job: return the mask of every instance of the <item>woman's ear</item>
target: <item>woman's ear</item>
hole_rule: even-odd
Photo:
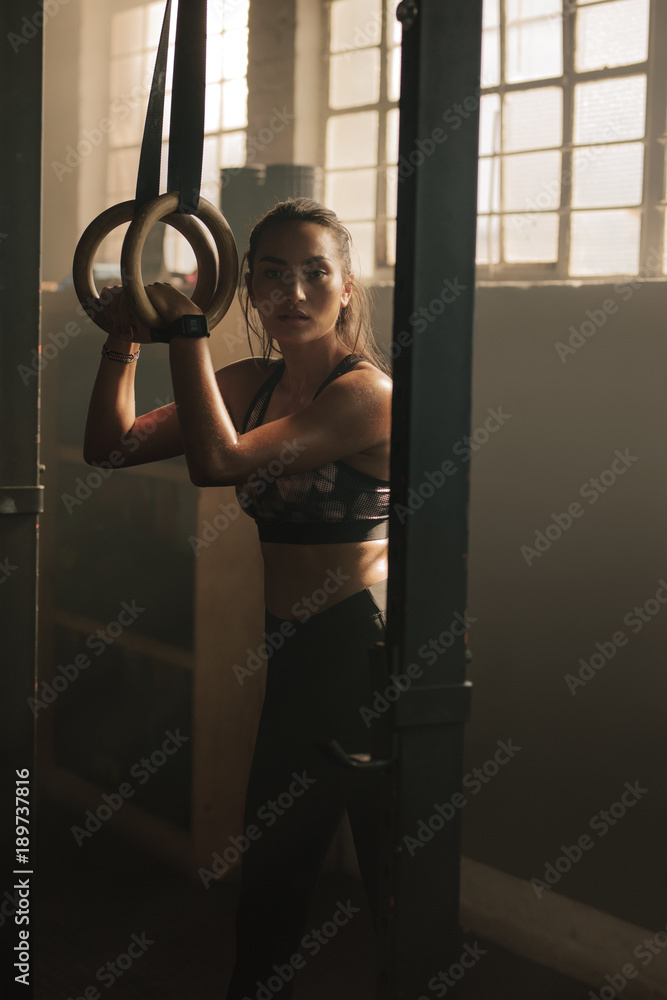
[[[353,284],[354,284],[354,275],[350,274],[346,280],[341,295],[340,307],[343,308],[348,305],[351,297]]]

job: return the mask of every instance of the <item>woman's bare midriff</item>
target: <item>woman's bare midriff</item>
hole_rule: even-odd
[[[266,608],[276,616],[284,619],[303,620],[306,614],[311,615],[326,610],[342,600],[387,577],[388,573],[387,554],[387,538],[367,541],[329,544],[306,545],[262,542],[261,546],[264,562],[264,600]]]
[[[261,542],[264,565],[264,605],[272,614],[284,619],[303,620],[305,615],[318,613],[388,576],[388,539],[377,539],[367,541],[329,544],[294,544]],[[227,401],[237,428],[250,401],[267,376],[252,363],[240,372],[237,392]],[[387,443],[384,448],[346,457],[345,462],[353,468],[377,478],[389,478],[389,448]],[[284,398],[280,382],[274,390],[262,423],[268,423],[295,410]],[[375,367],[366,362],[361,362],[363,367]]]

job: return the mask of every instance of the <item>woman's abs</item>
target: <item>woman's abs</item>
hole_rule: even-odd
[[[277,617],[284,619],[303,619],[328,608],[370,585],[386,578],[388,574],[386,538],[362,542],[332,544],[304,545],[264,542],[261,547],[264,560],[264,599],[266,608]]]

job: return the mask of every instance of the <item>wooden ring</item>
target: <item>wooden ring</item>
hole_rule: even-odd
[[[173,216],[179,204],[179,193],[171,192],[160,196],[142,205],[132,220],[125,237],[121,254],[121,270],[123,283],[132,311],[143,324],[154,329],[164,328],[167,324],[155,309],[145,292],[141,271],[141,254],[147,235],[157,222]],[[197,303],[205,313],[210,329],[214,328],[225,315],[234,297],[238,272],[238,258],[236,246],[232,232],[224,217],[214,205],[200,196],[195,217],[206,225],[216,245],[219,263],[215,289],[206,306]],[[215,259],[211,253],[214,267]]]
[[[96,252],[104,239],[117,227],[133,219],[135,201],[127,201],[113,206],[102,213],[86,228],[77,245],[73,262],[73,283],[78,298],[83,308],[96,325],[108,333],[113,332],[102,323],[100,314],[103,308],[94,282],[93,267]],[[192,300],[200,308],[211,299],[217,285],[217,269],[211,269],[212,249],[203,230],[192,218],[183,214],[175,213],[162,220],[185,236],[193,250],[197,259],[198,277]]]

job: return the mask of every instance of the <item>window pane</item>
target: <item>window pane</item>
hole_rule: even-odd
[[[165,11],[165,4],[160,0],[158,2],[149,4],[145,11],[147,16],[144,42],[147,48],[157,49]],[[177,9],[176,5],[172,5],[171,29],[173,38],[175,32],[177,15]],[[112,44],[112,51],[116,51],[115,50]]]
[[[334,0],[331,6],[330,33],[330,52],[342,52],[367,46],[379,45],[381,38],[381,0]]]
[[[398,163],[399,139],[399,109],[393,109],[387,113],[386,120],[386,159],[387,163]]]
[[[477,209],[478,213],[488,213],[492,210],[500,211],[500,160],[496,158],[480,158],[478,165],[478,204]]]
[[[490,94],[481,97],[480,108],[479,155],[486,155],[500,151],[500,98],[498,94]]]
[[[481,80],[482,86],[487,87],[497,86],[500,82],[500,33],[499,29],[487,29],[482,32]]]
[[[369,276],[373,274],[375,262],[375,223],[369,222],[354,222],[346,225],[352,237],[352,258],[354,274],[363,278],[364,275]],[[359,262],[360,268],[356,267]]]
[[[376,185],[377,173],[375,169],[339,172],[328,172],[326,179],[326,204],[331,206],[339,216],[350,220],[369,219],[374,219],[376,214]]]
[[[380,49],[374,48],[332,56],[330,62],[330,80],[329,103],[332,108],[350,107],[375,103],[379,100],[380,70]]]
[[[225,30],[246,27],[248,19],[249,0],[222,0],[223,4],[224,18],[224,26]]]
[[[208,182],[213,181],[218,182],[221,162],[220,153],[220,140],[218,136],[211,136],[205,138],[203,150],[202,177],[202,181]],[[223,160],[224,167],[229,165]]]
[[[560,203],[561,163],[561,151],[553,151],[503,157],[503,210],[523,212],[538,208],[543,210],[558,207]]]
[[[167,93],[165,96],[163,123],[163,132],[162,136],[163,140],[168,140],[169,136],[172,99],[171,93]],[[140,138],[135,141],[139,142]]]
[[[175,47],[172,43],[168,48],[167,56],[166,77],[166,93],[171,93],[173,78]],[[156,53],[153,53],[147,57],[145,73],[148,79],[152,80],[152,74],[155,61]],[[174,34],[170,35],[173,39]]]
[[[498,263],[500,259],[500,242],[499,238],[500,226],[499,216],[478,216],[477,223],[476,262],[480,264]]]
[[[562,89],[554,87],[550,87],[506,94],[503,118],[503,150],[507,152],[557,146],[562,145]]]
[[[400,45],[402,41],[402,27],[396,16],[396,10],[398,6],[399,0],[387,0],[387,21],[388,27],[387,34],[388,46]]]
[[[386,188],[387,192],[386,213],[388,217],[395,218],[397,214],[398,178],[398,167],[388,167],[386,174]]]
[[[612,211],[574,212],[571,216],[571,244],[569,273],[573,276],[626,275],[637,273],[639,258],[640,212],[628,209]]]
[[[206,78],[207,84],[221,80],[222,76],[223,52],[223,39],[221,34],[207,36],[206,52]]]
[[[214,204],[219,206],[221,190],[220,176],[218,172],[218,180],[216,181],[202,179],[200,190],[201,195],[206,199]]]
[[[649,9],[648,0],[618,0],[612,3],[604,4],[579,11],[577,17],[575,66],[578,72],[630,64],[645,61],[648,55],[648,21]]]
[[[506,29],[506,66],[505,73],[507,82],[518,82],[562,75],[562,38],[561,17],[555,14],[547,18],[531,20],[510,19],[509,12],[510,7],[520,10],[520,0],[514,0],[513,4],[508,3],[508,13]]]
[[[122,150],[110,151],[108,159],[108,173],[107,190],[110,196],[114,196],[114,201],[120,201],[134,198],[136,186],[139,155],[139,149]]]
[[[146,101],[139,97],[139,90],[136,97],[125,92],[111,102],[109,116],[110,125],[109,130],[109,144],[112,149],[141,143],[146,111]]]
[[[243,78],[225,82],[222,86],[222,124],[224,129],[245,127],[247,123],[247,79]]]
[[[129,227],[129,223],[122,225],[111,232],[102,242],[96,254],[96,263],[104,263],[114,265],[117,269],[118,278],[120,275],[120,260],[122,248],[125,236]],[[110,196],[109,207],[113,204],[128,199],[124,196],[120,197]],[[131,198],[134,198],[134,191],[132,191]]]
[[[354,114],[345,114],[332,117],[327,121],[327,140],[326,165],[327,169],[336,168],[374,166],[377,161],[378,127],[378,112],[367,111]]]
[[[165,265],[170,272],[177,274],[191,274],[197,267],[195,254],[183,236],[168,226],[165,231],[163,244]]]
[[[227,167],[236,166],[243,166],[246,162],[246,132],[232,132],[230,133],[224,133],[220,136],[221,150],[221,161],[218,161],[218,171],[221,165]]]
[[[557,213],[546,213],[544,214],[526,214],[519,216],[505,216],[504,221],[504,237],[505,259],[508,263],[529,262],[552,262],[557,260],[559,221]]]
[[[144,58],[142,54],[137,54],[115,59],[111,62],[110,77],[110,93],[112,97],[130,94],[134,87],[141,87],[143,82],[143,76]]]
[[[396,219],[387,220],[386,229],[387,238],[386,257],[386,264],[390,266],[394,266],[396,262]]]
[[[207,4],[207,35],[211,36],[222,33],[223,28],[223,12],[224,0],[216,0]]]
[[[542,18],[549,16],[560,19],[562,8],[562,0],[506,0],[506,18],[508,23],[536,18]]]
[[[162,146],[162,151],[160,165],[160,191],[167,191],[168,154],[168,146],[167,142],[163,141]],[[205,139],[204,146],[204,156],[206,152],[207,144],[210,140]],[[134,151],[137,158],[137,164],[138,166],[139,154],[139,150]]]
[[[112,18],[111,41],[111,50],[114,55],[139,52],[143,50],[144,44],[144,9],[140,7],[115,14]]]
[[[217,83],[206,86],[205,126],[205,132],[219,131],[221,119],[221,85]]]
[[[247,73],[248,32],[246,28],[231,31],[227,31],[223,34],[222,61],[223,79],[231,79],[243,76]]]
[[[575,150],[573,156],[573,178],[572,205],[576,208],[630,205],[640,204],[642,200],[644,148],[640,142],[631,144],[582,147]]]
[[[583,83],[575,86],[574,131],[574,143],[579,144],[591,144],[616,140],[641,138],[645,135],[646,75],[640,75],[597,82]]]
[[[483,0],[482,19],[483,29],[497,27],[499,27],[500,21],[500,7],[499,0]]]
[[[387,95],[389,101],[398,101],[400,96],[401,51],[399,47],[390,50],[387,56]]]

